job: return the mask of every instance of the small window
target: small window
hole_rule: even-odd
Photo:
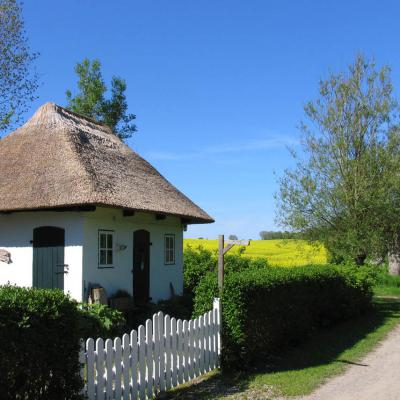
[[[114,257],[113,247],[114,241],[114,232],[110,231],[99,231],[99,268],[113,267]]]
[[[165,262],[163,262],[167,265],[175,264],[175,235],[171,234],[167,234],[166,236],[165,234],[165,245],[164,243],[165,251]]]

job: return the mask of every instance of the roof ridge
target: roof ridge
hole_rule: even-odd
[[[49,127],[54,127],[58,125],[62,125],[66,122],[70,125],[84,125],[85,123],[92,128],[96,128],[106,133],[116,136],[111,127],[104,123],[96,120],[93,118],[80,114],[61,106],[53,102],[47,102],[37,109],[33,116],[24,124],[25,126],[42,125]]]

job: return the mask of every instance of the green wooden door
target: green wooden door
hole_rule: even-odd
[[[35,228],[33,234],[33,286],[40,288],[60,289],[63,290],[64,286],[64,275],[66,272],[66,267],[64,263],[65,232],[63,228],[47,227],[43,227]]]

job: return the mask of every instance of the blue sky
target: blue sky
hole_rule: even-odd
[[[128,84],[127,95],[130,112],[136,113],[139,132],[127,143],[154,165],[172,182],[216,219],[215,224],[190,226],[186,236],[214,238],[220,233],[237,235],[241,238],[257,238],[260,230],[276,229],[274,193],[277,189],[277,176],[293,164],[286,146],[298,147],[299,135],[298,125],[303,117],[302,108],[305,102],[316,97],[318,80],[327,76],[330,71],[343,70],[360,51],[380,64],[392,65],[394,87],[399,88],[400,58],[400,8],[395,1],[356,1],[178,0],[113,0],[70,0],[66,1],[24,0],[24,12],[27,31],[32,49],[41,53],[36,65],[42,83],[30,114],[42,103],[50,100],[65,106],[65,90],[76,88],[75,63],[86,57],[101,60],[106,83],[114,74],[125,78]]]

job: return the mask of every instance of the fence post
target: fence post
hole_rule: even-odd
[[[217,357],[218,361],[217,363],[219,367],[219,360],[221,352],[221,337],[222,319],[222,315],[221,302],[220,298],[214,298],[213,305],[213,310],[217,310],[217,321],[215,321],[217,326]]]
[[[218,285],[220,296],[222,291],[224,278],[224,235],[219,235],[219,241],[218,262]]]
[[[85,344],[83,339],[80,339],[80,350],[79,355],[80,371],[80,375],[82,382],[83,385],[81,393],[83,395],[87,394],[86,393],[85,374],[86,355],[85,352]]]

